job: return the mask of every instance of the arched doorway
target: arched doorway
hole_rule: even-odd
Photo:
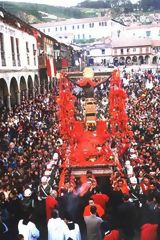
[[[154,56],[152,62],[152,64],[157,64],[158,63],[157,58],[157,56]]]
[[[26,81],[24,77],[21,77],[20,80],[20,85],[21,99],[22,100],[28,97],[27,95],[26,97],[27,91],[26,93],[27,87]]]
[[[35,75],[34,81],[35,95],[36,97],[39,93],[39,82],[38,77],[39,76]]]
[[[150,58],[147,54],[147,56],[145,56],[145,64],[149,64],[150,62]]]
[[[0,112],[4,106],[8,107],[8,101],[7,103],[8,99],[7,99],[9,92],[8,91],[8,87],[6,81],[2,78],[0,78]]]
[[[19,91],[18,90],[18,84],[16,78],[13,77],[11,80],[10,85],[11,100],[11,106],[14,106],[18,104],[18,100],[17,102],[18,98],[17,100],[17,95]]]
[[[133,56],[132,59],[133,64],[137,64],[138,63],[137,60],[137,56]]]
[[[125,58],[124,57],[120,57],[119,62],[120,65],[124,65],[125,63]]]
[[[126,65],[131,65],[132,64],[131,57],[126,57]]]
[[[144,61],[143,56],[139,56],[138,60],[139,64],[144,64]]]
[[[113,60],[114,66],[118,66],[119,64],[118,58],[116,56]]]
[[[29,98],[33,98],[33,81],[30,75],[28,78],[28,96]]]

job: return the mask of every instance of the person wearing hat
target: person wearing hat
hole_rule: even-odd
[[[51,187],[48,181],[48,178],[45,176],[44,175],[41,179],[41,183],[38,188],[38,200],[40,201],[45,200],[47,196],[51,193]]]
[[[39,186],[38,187],[38,208],[39,220],[42,221],[42,225],[43,224],[45,223],[46,215],[46,199],[50,194],[52,190],[51,185],[50,185],[47,177],[45,176],[44,176],[41,178],[41,182]]]
[[[32,209],[33,211],[35,205],[34,203],[34,199],[32,197],[32,192],[30,188],[26,188],[28,189],[25,189],[23,196],[24,195],[23,201],[22,199],[21,203],[22,207],[22,211],[27,211],[32,212]]]
[[[142,200],[142,195],[143,193],[141,188],[137,183],[137,178],[134,176],[133,175],[130,179],[130,194],[133,201],[133,203],[134,201],[136,205],[139,206],[139,205]]]

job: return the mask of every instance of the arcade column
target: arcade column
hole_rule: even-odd
[[[11,109],[11,95],[8,95],[7,98],[7,106],[10,111]]]
[[[18,91],[17,94],[17,104],[20,105],[21,103],[21,91]]]

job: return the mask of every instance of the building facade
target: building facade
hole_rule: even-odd
[[[54,21],[46,23],[34,24],[33,26],[38,29],[42,32],[50,36],[55,38],[59,41],[66,43],[77,43],[92,42],[103,37],[110,37],[115,36],[115,37],[119,35],[119,32],[123,31],[125,26],[122,24],[109,18],[106,16],[102,17],[85,18],[81,19],[69,19],[62,21]]]
[[[143,39],[131,38],[130,36],[130,38],[123,40],[125,39],[118,39],[112,42],[112,54],[114,65],[136,65],[147,64],[151,65],[154,64],[159,64],[160,58],[160,40],[153,40],[145,38]]]
[[[30,29],[26,27],[26,25],[14,18],[9,14],[1,10],[0,13],[0,98],[1,104],[6,104],[11,109],[11,105],[20,104],[22,96],[24,96],[27,98],[31,95],[35,95],[39,90],[38,64],[37,49],[37,43],[35,37],[31,33]]]

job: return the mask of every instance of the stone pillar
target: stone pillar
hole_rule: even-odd
[[[35,88],[33,87],[32,91],[33,99],[35,99]]]
[[[17,104],[20,105],[21,103],[21,91],[18,91],[17,94]]]
[[[10,111],[11,109],[11,98],[9,94],[7,97],[7,106]]]
[[[37,94],[40,95],[40,86],[38,86],[37,89]]]
[[[26,92],[26,96],[25,96],[28,101],[29,95],[28,97],[29,92],[27,87]]]

